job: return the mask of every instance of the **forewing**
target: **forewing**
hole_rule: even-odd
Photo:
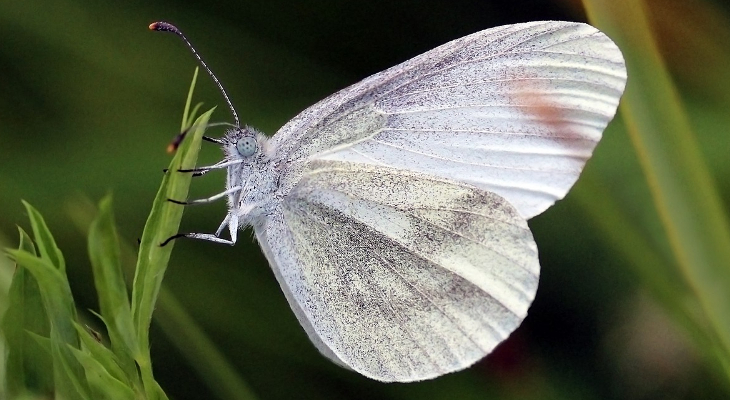
[[[411,381],[427,379],[467,367],[486,355],[522,322],[537,290],[539,268],[536,246],[526,222],[510,204],[498,195],[446,179],[379,166],[327,161],[312,161],[278,211],[256,228],[257,236],[295,313],[316,346],[329,358],[366,376],[383,381]]]
[[[591,26],[578,23],[549,21],[510,25],[486,30],[455,40],[364,80],[335,94],[307,109],[283,127],[273,138],[276,158],[285,166],[280,190],[285,194],[294,187],[309,162],[317,159],[346,161],[402,168],[461,181],[498,194],[513,204],[525,219],[537,215],[565,195],[576,180],[609,121],[613,118],[626,81],[626,71],[621,52],[610,39]]]

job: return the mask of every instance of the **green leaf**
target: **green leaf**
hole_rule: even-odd
[[[190,108],[199,71],[199,67],[195,67],[194,73],[189,89],[188,94],[185,105],[182,119],[181,132],[184,132],[187,128],[191,126],[192,120],[196,114],[199,104],[196,107],[191,113]]]
[[[154,200],[153,205],[142,235],[133,285],[132,296],[132,315],[137,335],[138,351],[135,358],[141,374],[146,395],[151,399],[159,396],[156,392],[157,383],[154,381],[149,353],[149,329],[153,312],[174,243],[170,242],[165,246],[160,245],[170,237],[177,234],[183,212],[183,207],[168,201],[168,199],[186,199],[192,177],[190,173],[179,173],[178,169],[190,169],[195,167],[202,137],[213,109],[198,117],[192,128],[183,127],[183,132],[187,131],[186,138],[182,142],[164,177],[160,188]],[[193,89],[190,89],[185,115],[187,115]]]
[[[18,264],[32,273],[39,286],[44,307],[48,315],[51,327],[50,331],[55,391],[66,398],[77,398],[86,394],[85,381],[82,370],[71,354],[66,349],[66,343],[78,348],[79,342],[74,325],[76,318],[75,309],[69,285],[64,273],[47,259],[38,257],[28,252],[21,250],[11,250],[7,252],[15,259]]]
[[[202,106],[204,104],[199,102],[194,107],[191,113],[189,118],[184,124],[184,126],[189,127],[193,126],[195,117]]]
[[[23,203],[28,213],[34,237],[42,258],[47,260],[58,269],[65,273],[65,261],[63,256],[48,228],[43,218],[39,212],[27,202],[23,201]]]
[[[33,332],[27,332],[30,339],[32,339],[39,347],[42,351],[46,353],[50,357],[52,352],[51,339],[45,336],[39,335]]]
[[[169,400],[168,396],[166,394],[156,381],[154,383],[154,390],[158,400]]]
[[[51,331],[56,330],[63,341],[78,347],[78,338],[72,322],[77,319],[69,285],[64,274],[47,260],[36,256],[24,250],[9,250],[8,254],[21,266],[31,272],[38,283],[44,308],[48,314],[51,327]]]
[[[137,378],[137,370],[133,371],[133,375],[130,375],[120,367],[117,356],[109,349],[95,339],[85,328],[76,323],[75,326],[82,344],[82,349],[86,351],[113,377],[129,387],[135,386],[131,382],[135,380],[130,378]]]
[[[119,244],[112,209],[112,203],[111,196],[107,196],[100,202],[98,215],[91,224],[89,231],[88,245],[96,290],[98,294],[101,315],[107,327],[113,351],[116,355],[121,366],[126,372],[128,376],[136,375],[136,367],[134,357],[138,350],[127,289],[124,280],[121,264]]]
[[[56,396],[65,399],[69,399],[92,400],[87,385],[86,377],[82,368],[71,352],[69,344],[63,342],[52,336],[51,339],[51,349],[54,362],[54,376],[56,388]]]
[[[38,284],[32,274],[24,268],[17,266],[8,293],[8,308],[0,325],[7,344],[6,372],[7,392],[11,398],[27,390],[38,393],[50,393],[53,389],[52,360],[50,353],[39,347],[38,343],[30,338],[29,333],[46,336],[50,336],[50,327],[45,309],[44,309]],[[19,228],[20,240],[19,249],[25,251],[29,254],[35,255],[35,247],[26,232]]]
[[[178,232],[183,210],[182,206],[167,201],[168,198],[177,199],[186,199],[192,175],[177,172],[178,169],[194,169],[203,132],[213,109],[196,119],[195,128],[183,142],[170,165],[168,173],[163,177],[163,182],[153,203],[153,207],[144,229],[141,240],[137,266],[133,286],[133,301],[132,310],[141,354],[135,357],[141,371],[146,390],[152,381],[151,362],[148,355],[149,343],[149,328],[153,311],[174,243],[170,242],[165,246],[160,246],[164,241]]]
[[[671,317],[689,333],[691,338],[700,345],[700,349],[711,363],[716,372],[719,370],[721,377],[724,373],[724,367],[718,363],[716,345],[713,341],[713,335],[709,334],[705,328],[708,324],[703,313],[697,312],[699,308],[696,300],[689,289],[674,270],[668,269],[668,265],[676,268],[672,260],[668,260],[655,250],[646,236],[612,199],[611,193],[605,188],[610,186],[594,177],[584,176],[581,183],[573,192],[572,196],[580,203],[596,228],[615,251],[628,261],[630,271],[641,284],[666,310]]]
[[[135,400],[135,395],[134,390],[114,376],[105,367],[98,359],[90,354],[75,348],[68,346],[68,350],[73,354],[78,362],[83,366],[93,399],[98,400]]]
[[[37,255],[36,249],[30,237],[24,229],[18,227],[20,238],[19,249],[24,250],[34,255]]]
[[[606,0],[584,0],[590,19],[616,42],[623,52],[628,70],[628,84],[621,103],[621,111],[651,191],[652,197],[667,235],[678,269],[709,323],[706,328],[712,338],[717,355],[726,372],[726,380],[730,380],[730,226],[716,186],[695,140],[682,102],[658,49],[643,2],[618,2]]]
[[[211,391],[220,399],[251,399],[255,398],[250,387],[226,358],[225,354],[217,347],[215,343],[188,312],[171,291],[166,289],[164,282],[159,293],[156,305],[154,322],[195,370]],[[98,212],[89,201],[87,207],[74,207],[72,213],[74,222],[83,233],[87,231],[92,219]],[[131,259],[134,251],[133,246],[123,240],[120,240],[122,259]]]
[[[164,176],[162,184],[154,201],[152,210],[146,224],[141,240],[138,260],[133,287],[133,314],[141,348],[149,346],[147,337],[153,309],[174,243],[174,240],[165,246],[160,246],[164,241],[177,233],[182,216],[183,207],[166,200],[170,199],[186,199],[191,179],[191,174],[177,173],[177,169],[189,169],[194,168],[202,135],[212,110],[201,116],[195,123],[196,127],[180,147],[176,155],[170,165],[168,173]]]

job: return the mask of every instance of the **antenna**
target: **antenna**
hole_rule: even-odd
[[[234,118],[236,127],[239,128],[240,124],[239,118],[227,94],[219,80],[213,73],[187,38],[177,27],[167,22],[159,21],[160,22],[155,22],[149,25],[149,30],[170,32],[179,36],[186,44],[194,55],[216,84],[225,99]]]

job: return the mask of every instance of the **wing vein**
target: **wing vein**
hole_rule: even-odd
[[[589,140],[595,143],[595,140],[575,135],[569,135],[565,136],[540,134],[536,133],[515,131],[508,131],[500,129],[493,131],[485,130],[463,129],[450,129],[428,128],[394,128],[387,127],[377,131],[380,133],[386,131],[422,132],[437,132],[450,133],[454,132],[465,133],[503,134],[512,135],[518,135],[540,137],[553,139],[582,140]],[[365,138],[352,143],[355,144],[368,140],[371,138]],[[339,147],[337,150],[343,149],[345,147]]]
[[[466,105],[447,106],[428,108],[429,109],[401,111],[388,113],[384,112],[385,114],[390,115],[415,114],[432,111],[451,110],[467,108],[495,108],[500,107],[521,108],[525,109],[534,108],[540,110],[544,107],[540,105],[530,104],[511,104],[507,105],[503,104],[468,104]],[[604,113],[573,107],[550,105],[549,107],[554,109],[578,111],[590,114],[594,114],[601,117],[605,117]],[[540,113],[534,113],[538,115]]]
[[[466,332],[462,326],[458,323],[440,306],[436,302],[433,298],[427,295],[414,284],[405,279],[396,269],[393,265],[391,261],[387,260],[378,253],[378,256],[399,279],[418,293],[424,298],[433,306],[448,320],[452,323],[454,327],[466,337],[470,342],[483,351],[485,351],[473,337]],[[496,337],[502,336],[489,324],[489,328]]]
[[[378,204],[402,212],[411,217],[433,227],[437,228],[454,236],[462,238],[478,245],[490,252],[499,256],[530,274],[534,273],[514,259],[481,242],[466,236],[459,232],[455,231],[431,221],[411,212],[406,208],[401,208],[384,203],[368,199],[357,195],[332,188],[326,189],[317,189],[323,191],[327,190],[338,193],[344,196]],[[522,289],[516,287],[505,279],[499,278],[504,283],[515,291],[527,295]],[[394,242],[399,243],[403,247],[410,250],[415,254],[415,249],[411,249],[405,245],[391,238]],[[419,207],[413,207],[413,209],[429,209],[439,211],[439,208]],[[439,265],[434,261],[427,258],[423,258],[430,262]],[[366,221],[358,220],[361,224],[366,225]],[[523,228],[514,224],[510,224],[519,228]],[[483,216],[486,218],[496,220],[493,218]],[[356,219],[351,214],[352,219]],[[402,226],[402,228],[407,228]]]
[[[610,86],[589,81],[567,78],[553,78],[531,77],[521,77],[519,78],[510,78],[488,79],[481,80],[434,87],[430,87],[426,89],[417,90],[401,93],[403,94],[389,96],[387,100],[397,99],[417,94],[427,93],[439,90],[481,85],[483,84],[516,82],[529,81],[540,81],[553,82],[557,81],[598,86],[615,91],[617,93],[621,92]],[[599,101],[600,97],[593,92],[585,91],[585,98],[595,99]],[[550,93],[544,90],[540,94]],[[521,93],[514,93],[520,95],[524,95]],[[606,100],[602,102],[609,104]],[[507,94],[506,90],[504,93]]]
[[[401,241],[395,239],[385,235],[396,245],[402,248],[410,254],[427,262],[433,265],[440,266],[440,264],[435,260],[422,253],[418,252],[411,248]],[[499,304],[507,311],[515,316],[520,317],[518,313],[483,289],[479,287],[479,290]],[[349,217],[359,222],[359,224],[367,226],[365,222],[350,215]],[[467,280],[468,279],[449,269],[445,269],[448,271],[463,279]],[[337,191],[339,193],[356,198],[361,198],[359,197]],[[509,286],[512,287],[508,282],[503,281]],[[313,218],[307,214],[305,217]],[[523,292],[518,289],[515,290],[521,293]],[[401,225],[402,228],[406,229],[407,227]],[[376,231],[376,233],[382,234],[382,232]],[[372,232],[374,230],[367,228]]]
[[[508,170],[528,171],[535,172],[547,172],[559,174],[572,175],[576,172],[572,171],[568,171],[555,169],[537,169],[514,167],[510,167],[494,165],[484,163],[468,162],[426,153],[411,149],[391,143],[375,139],[370,139],[370,140],[385,146],[396,148],[410,153],[417,154],[440,160],[449,161],[461,164],[474,166]],[[507,153],[507,151],[500,150],[495,152]]]

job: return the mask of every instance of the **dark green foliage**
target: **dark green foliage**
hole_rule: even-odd
[[[168,202],[167,198],[186,198],[191,174],[176,173],[179,168],[194,168],[203,133],[212,110],[199,117],[194,123],[172,161],[155,200],[143,236],[131,303],[123,277],[119,241],[113,216],[111,196],[104,197],[99,206],[99,211],[89,230],[88,247],[100,309],[98,316],[104,324],[109,337],[110,347],[105,346],[90,330],[79,323],[67,276],[64,258],[42,216],[29,203],[24,203],[31,223],[34,241],[21,229],[18,250],[7,250],[7,254],[16,262],[17,266],[10,289],[8,309],[2,322],[2,328],[9,350],[7,367],[8,395],[14,398],[26,393],[52,394],[64,399],[98,400],[168,399],[153,377],[148,340],[149,326],[172,245],[161,247],[160,242],[178,232],[183,208]],[[182,128],[193,119],[188,114],[195,78],[190,91]]]

